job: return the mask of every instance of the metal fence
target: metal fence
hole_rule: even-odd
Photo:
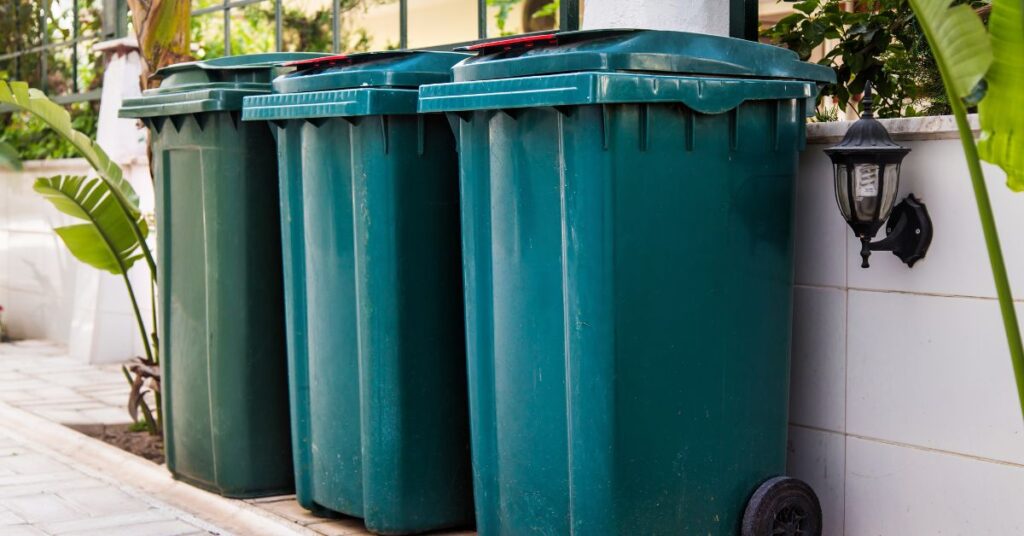
[[[200,16],[220,12],[223,17],[224,33],[224,48],[226,56],[231,54],[231,10],[250,5],[273,2],[275,12],[275,49],[280,52],[283,48],[282,0],[223,0],[222,4],[192,10],[192,16]],[[558,4],[558,28],[569,30],[578,29],[580,20],[580,0],[561,0]],[[342,21],[341,0],[332,0],[332,52],[341,53],[341,25]],[[408,45],[408,31],[409,25],[408,16],[410,0],[398,0],[399,10],[399,49],[405,49]],[[487,19],[488,11],[488,0],[474,0],[477,11],[477,39],[485,39],[498,36],[489,36]],[[434,46],[429,48],[442,48],[452,44]]]
[[[72,15],[70,35],[66,39],[52,40],[53,2],[32,2],[28,0],[9,0],[13,9],[13,30],[18,31],[20,22],[36,31],[37,44],[24,47],[16,46],[15,50],[0,54],[0,66],[6,64],[12,79],[24,79],[30,76],[36,79],[40,90],[48,92],[47,82],[49,71],[54,67],[49,60],[50,56],[61,51],[70,51],[70,86],[66,94],[52,96],[56,102],[66,104],[74,102],[99,100],[100,90],[80,87],[79,70],[83,61],[89,61],[90,57],[79,50],[80,45],[127,36],[129,29],[127,3],[123,0],[71,0],[70,8]],[[223,16],[224,52],[230,56],[232,45],[232,11],[249,5],[273,3],[275,30],[275,50],[283,49],[282,0],[224,0],[220,4],[193,9],[192,17]],[[558,28],[579,29],[579,0],[560,0],[558,15]],[[99,3],[102,23],[98,31],[84,32],[78,14],[85,3],[91,6]],[[341,52],[342,0],[332,0],[332,48],[334,52]],[[408,0],[399,0],[399,48],[406,48],[408,41]],[[497,36],[488,36],[487,12],[488,0],[474,0],[478,14],[478,38],[484,39]],[[35,20],[18,21],[26,6],[32,6],[31,15]],[[29,58],[33,60],[31,68],[27,66]],[[441,48],[448,45],[440,45],[432,48]]]
[[[25,74],[23,67],[26,58],[35,56],[41,90],[47,91],[47,75],[50,68],[47,55],[61,50],[70,49],[70,90],[68,94],[54,96],[56,102],[67,103],[100,99],[100,90],[81,89],[78,73],[81,63],[80,45],[101,40],[122,37],[128,34],[128,17],[126,0],[70,0],[73,18],[70,35],[60,41],[51,41],[50,21],[52,2],[32,2],[28,0],[7,0],[13,3],[15,16],[14,27],[18,28],[19,7],[25,5],[38,6],[32,16],[39,18],[31,23],[39,30],[39,44],[0,54],[0,65],[13,63],[13,79],[23,79]],[[281,51],[284,44],[282,21],[282,0],[223,0],[218,4],[193,9],[192,17],[223,16],[224,53],[231,55],[232,11],[250,5],[272,3],[274,11],[275,49]],[[757,0],[729,0],[731,9],[730,26],[731,34],[738,37],[756,38],[757,22]],[[574,30],[580,27],[580,0],[559,0],[557,16],[557,28],[564,30]],[[81,4],[99,5],[102,23],[98,31],[84,34],[79,15]],[[495,0],[465,0],[477,4],[477,39],[499,38],[488,34],[488,7]],[[334,52],[341,52],[342,0],[332,0],[332,47]],[[408,17],[410,0],[397,0],[399,7],[399,48],[407,48],[409,22]],[[428,48],[447,48],[455,44],[445,44]]]

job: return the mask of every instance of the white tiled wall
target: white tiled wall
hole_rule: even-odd
[[[34,179],[43,176],[90,174],[90,169],[85,159],[26,161],[22,172],[0,172],[0,305],[5,309],[3,315],[10,336],[22,339],[44,339],[68,344],[71,355],[86,361],[98,362],[123,361],[143,353],[122,279],[81,264],[70,254],[53,231],[54,227],[75,223],[32,190]],[[148,167],[127,163],[122,167],[143,198],[143,207],[152,207]],[[132,270],[142,310],[149,310],[148,280],[141,266]]]
[[[946,132],[930,134],[938,139],[900,142],[913,148],[903,167],[901,197],[912,191],[926,204],[934,225],[934,240],[926,258],[910,269],[888,252],[874,252],[869,269],[860,269],[859,244],[842,220],[835,203],[828,160],[810,130],[810,144],[802,158],[798,190],[789,473],[809,481],[822,499],[826,536],[1024,535],[1024,428],[977,211],[959,141]],[[996,167],[984,167],[1015,295],[1024,298],[1024,195],[1011,193],[1004,185],[1005,177]]]
[[[82,174],[89,168],[84,160],[71,160],[40,162],[27,162],[23,171],[19,173],[8,172],[0,173],[0,303],[4,308],[4,319],[11,336],[22,338],[43,338],[66,343],[70,319],[71,297],[67,291],[73,287],[76,261],[59,242],[52,228],[70,223],[71,219],[56,211],[31,188],[36,177],[63,174]]]

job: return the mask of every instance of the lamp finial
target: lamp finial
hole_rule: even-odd
[[[865,84],[864,96],[862,100],[862,118],[873,118],[873,94],[871,81],[867,81]]]

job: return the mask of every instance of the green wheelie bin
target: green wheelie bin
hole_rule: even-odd
[[[292,418],[293,446],[297,497],[300,504],[318,514],[337,512],[363,518],[369,530],[384,534],[403,534],[473,524],[462,297],[457,162],[454,138],[443,114],[417,114],[417,86],[449,80],[451,66],[468,56],[458,53],[397,51],[337,56],[297,63],[295,72],[274,80],[274,94],[245,98],[243,120],[272,122],[278,144]]]
[[[805,142],[805,115],[813,109],[818,83],[835,80],[831,69],[798,61],[796,54],[772,46],[715,36],[659,31],[607,30],[540,35],[474,45],[477,56],[454,67],[454,82],[420,87],[420,112],[448,112],[459,140],[468,368],[477,525],[481,535],[711,535],[820,534],[820,505],[807,484],[785,477],[793,251],[793,200],[797,157]]]
[[[179,64],[160,70],[161,86],[124,102],[120,116],[141,118],[150,129],[157,212],[159,311],[166,460],[173,477],[229,497],[249,497],[291,492],[293,485],[286,372],[286,354],[276,161],[273,137],[267,125],[242,123],[240,119],[243,96],[267,93],[281,62],[314,56],[309,54],[261,54]]]

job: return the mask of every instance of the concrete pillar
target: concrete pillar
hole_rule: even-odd
[[[724,36],[729,36],[730,20],[730,0],[586,0],[582,24],[582,29],[615,28],[628,28],[683,31]]]
[[[68,349],[71,356],[87,363],[123,362],[143,353],[134,317],[123,279],[78,263],[74,280]],[[140,95],[139,77],[141,66],[137,42],[133,36],[100,43],[93,48],[106,56],[97,132],[97,142],[122,169],[125,176],[139,194],[141,207],[144,213],[153,211],[153,190],[147,167],[146,146],[146,131],[133,119],[120,119],[117,114],[123,100]],[[142,313],[147,316],[150,309],[149,275],[144,262],[140,261],[129,272]]]

